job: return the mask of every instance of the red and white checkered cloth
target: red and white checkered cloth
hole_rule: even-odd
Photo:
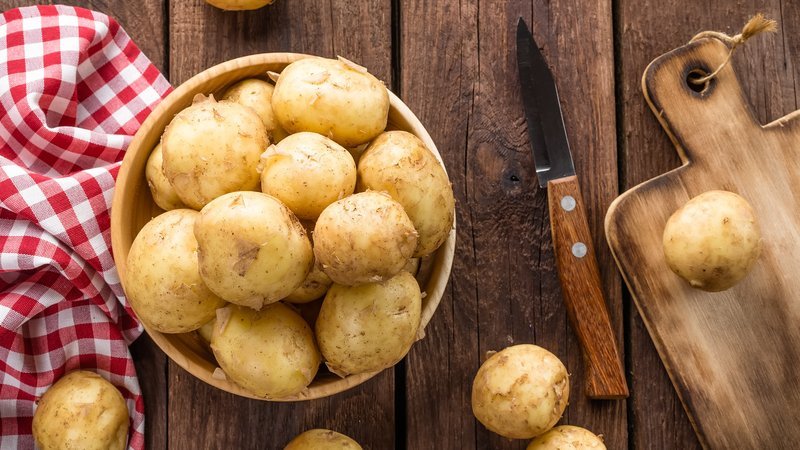
[[[131,418],[129,449],[144,449],[144,404],[128,346],[142,331],[124,296],[110,249],[110,207],[116,174],[128,142],[154,107],[172,87],[112,18],[89,10],[62,6],[38,6],[10,10],[0,15],[0,448],[33,448],[31,425],[36,399],[66,372],[80,368],[95,371],[118,387],[126,400]]]

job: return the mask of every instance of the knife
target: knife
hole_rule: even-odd
[[[517,29],[517,61],[520,78],[522,97],[536,172],[540,187],[547,188],[552,237],[561,287],[570,321],[583,349],[585,371],[586,395],[593,399],[609,399],[628,397],[628,388],[609,315],[602,291],[599,272],[585,211],[564,125],[557,89],[552,75],[526,23],[520,17]]]

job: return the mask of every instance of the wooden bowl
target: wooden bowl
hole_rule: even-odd
[[[126,153],[117,179],[111,214],[111,229],[113,253],[121,281],[125,286],[127,256],[132,243],[139,230],[152,218],[164,212],[153,202],[145,177],[145,167],[149,154],[159,141],[164,129],[177,113],[190,105],[194,96],[199,93],[220,95],[228,86],[242,79],[252,77],[264,78],[267,71],[279,72],[290,63],[309,55],[287,53],[269,53],[248,56],[228,61],[203,71],[182,84],[157,106],[136,134]],[[201,380],[222,390],[246,397],[264,400],[249,393],[231,381],[213,377],[217,364],[207,345],[196,333],[174,334],[163,334],[144,326],[147,332],[158,346],[176,363]],[[438,305],[444,292],[452,266],[455,244],[455,227],[446,241],[433,255],[424,259],[418,277],[422,291],[426,293],[422,303],[421,330],[427,325]],[[305,392],[276,401],[294,401],[320,398],[344,391],[368,380],[379,372],[351,375],[343,378],[321,371]],[[441,157],[428,133],[408,107],[390,92],[389,129],[399,129],[413,133],[422,140],[441,162]]]

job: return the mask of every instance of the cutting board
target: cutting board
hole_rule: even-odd
[[[643,90],[648,104],[675,145],[684,165],[635,187],[617,198],[607,213],[605,226],[608,242],[637,307],[703,446],[716,449],[800,449],[800,122],[800,110],[762,127],[750,108],[730,63],[708,85],[692,88],[686,79],[694,71],[713,72],[725,59],[729,49],[716,39],[702,39],[659,57],[649,65],[643,77]],[[668,269],[662,251],[662,235],[667,218],[690,198],[715,188],[740,193],[753,206],[762,230],[763,250],[759,260],[744,280],[726,292],[708,293],[692,288]]]

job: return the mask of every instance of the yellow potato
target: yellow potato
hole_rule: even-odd
[[[211,348],[221,368],[229,379],[256,396],[272,399],[276,399],[297,394],[304,390],[315,377],[320,363],[320,357],[311,328],[300,315],[281,303],[273,303],[258,311],[233,305],[219,310],[211,340]]]
[[[162,168],[163,155],[160,142],[151,153],[146,164],[146,179],[154,201],[160,208],[166,211],[174,209],[187,208],[180,199],[169,181],[164,174]]]
[[[201,326],[197,331],[200,336],[205,342],[210,344],[214,326],[215,322],[215,319],[212,319]]]
[[[378,136],[361,156],[358,165],[358,191],[372,190],[384,191],[401,204],[413,223],[419,235],[417,246],[414,253],[416,257],[425,256],[434,252],[447,238],[453,226],[455,201],[451,185],[442,165],[420,139],[410,133],[403,131],[389,131]]]
[[[361,450],[362,448],[357,442],[347,436],[337,432],[325,429],[312,429],[301,434],[296,437],[284,447],[284,450]]]
[[[413,276],[407,272],[403,271],[390,279],[380,283],[364,284],[352,287],[334,284],[328,291],[316,322],[316,334],[320,349],[330,370],[341,376],[380,370],[392,366],[404,357],[416,339],[420,323],[421,305],[421,295],[419,287]]]
[[[212,98],[200,99],[191,106],[177,114],[167,127],[162,137],[163,159],[163,171],[181,200],[190,207],[198,210],[215,198],[229,192],[258,189],[259,177],[257,170],[259,158],[269,144],[266,130],[260,118],[252,109],[230,101],[215,102]]]
[[[315,132],[328,137],[345,147],[354,147],[369,141],[384,130],[387,123],[389,107],[389,98],[387,88],[365,69],[342,58],[337,60],[313,57],[294,61],[282,71],[276,83],[272,101],[273,110],[281,126],[290,133],[305,131]]]
[[[419,269],[420,263],[420,258],[410,258],[406,263],[402,270],[406,271],[413,275],[416,275]]]
[[[417,235],[412,223],[399,203],[393,200],[385,193],[365,192],[352,195],[334,203],[324,210],[317,221],[314,230],[314,253],[324,272],[336,283],[347,285],[354,285],[385,280],[400,272],[416,247]]]
[[[729,289],[745,277],[757,260],[761,251],[761,232],[753,210],[744,198],[731,192],[723,191],[708,191],[690,200],[673,214],[667,222],[663,236],[663,247],[666,261],[671,270],[684,279],[693,287],[712,292]]]
[[[274,196],[288,206],[300,219],[315,220],[328,205],[353,193],[356,183],[356,165],[347,150],[331,140],[319,134],[308,132],[300,132],[287,137],[277,144],[269,147],[261,157],[261,192]]]
[[[512,439],[530,439],[547,431],[555,425],[562,415],[569,399],[569,388],[568,375],[565,367],[557,357],[548,351],[535,345],[524,344],[508,347],[493,355],[482,364],[475,377],[472,389],[472,407],[475,417],[490,431]]]
[[[220,9],[233,11],[238,10],[254,10],[273,3],[275,0],[206,0],[207,3]]]
[[[206,287],[198,272],[197,243],[193,231],[199,212],[187,209],[175,209],[159,215],[146,224],[133,241],[127,259],[127,272],[126,293],[134,311],[145,324],[162,333],[182,333],[194,330],[214,317],[216,309],[223,306],[225,302]]]
[[[124,399],[116,387],[96,373],[87,371],[73,371],[63,376],[46,391],[39,401],[34,414],[32,425],[32,432],[37,448],[41,450],[66,450],[71,449],[94,450],[122,450],[126,448],[129,425],[129,416],[127,407]]]
[[[308,275],[301,285],[284,299],[286,302],[298,304],[307,303],[320,298],[325,294],[333,282],[322,270],[321,266],[315,263]]]
[[[220,297],[232,303],[258,309],[267,304],[276,302],[290,294],[302,284],[312,267],[313,257],[311,245],[301,224],[288,208],[275,198],[259,192],[234,192],[222,196],[214,200],[201,210],[194,231],[199,247],[198,255],[200,274],[207,286]]]
[[[238,82],[229,88],[225,93],[221,99],[231,101],[253,109],[261,119],[270,138],[270,142],[278,142],[274,137],[285,135],[285,131],[279,130],[280,126],[274,116],[271,103],[274,86],[268,82],[257,78],[249,78]]]
[[[606,450],[606,447],[601,438],[589,431],[580,427],[568,425],[563,425],[554,428],[547,432],[537,437],[527,446],[526,450]]]

